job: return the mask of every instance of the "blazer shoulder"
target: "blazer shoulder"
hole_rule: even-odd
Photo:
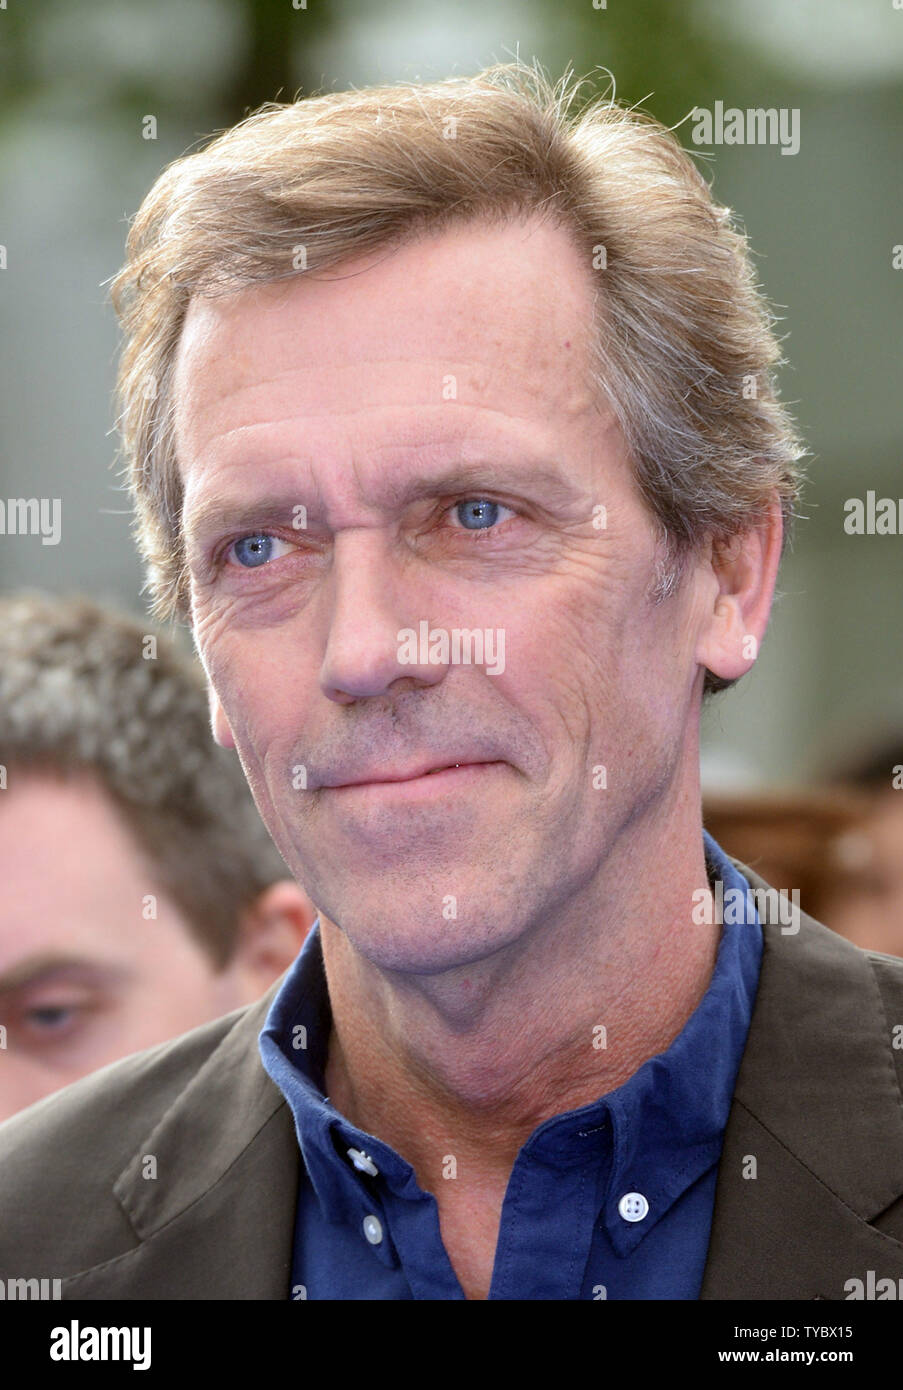
[[[65,1277],[66,1249],[79,1250],[81,1261],[104,1258],[111,1243],[127,1249],[138,1242],[112,1192],[115,1180],[146,1135],[150,1133],[229,1034],[253,1006],[246,1006],[161,1044],[123,1058],[43,1098],[0,1125],[0,1275]]]

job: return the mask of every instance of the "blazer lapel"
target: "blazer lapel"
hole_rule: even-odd
[[[903,1244],[869,1224],[903,1195],[903,1109],[879,987],[867,955],[802,913],[798,934],[784,933],[776,923],[766,923],[759,991],[736,1086],[721,1159],[709,1251],[700,1298],[706,1299],[845,1299],[851,1278],[903,1278]],[[758,875],[739,863],[738,867],[754,888],[769,887]]]
[[[256,1041],[280,981],[244,1013],[133,1156],[115,1183],[114,1191],[140,1242],[135,1248],[102,1265],[63,1281],[63,1298],[236,1299],[288,1299],[300,1158],[292,1118],[281,1094],[263,1069]]]

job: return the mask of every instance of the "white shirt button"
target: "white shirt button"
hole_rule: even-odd
[[[370,1157],[364,1152],[353,1148],[349,1148],[347,1153],[356,1169],[366,1172],[373,1176],[377,1176],[379,1172],[378,1168]]]
[[[634,1223],[643,1220],[649,1212],[649,1203],[643,1194],[636,1192],[629,1192],[622,1196],[618,1205],[618,1212],[624,1220]]]
[[[362,1224],[364,1234],[368,1242],[373,1245],[377,1245],[382,1242],[383,1236],[382,1227],[379,1220],[376,1216],[371,1214],[365,1217]]]

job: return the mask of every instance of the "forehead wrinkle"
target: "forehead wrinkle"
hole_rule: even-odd
[[[419,376],[451,373],[463,376],[460,386],[481,392],[501,376],[508,390],[520,388],[533,399],[538,385],[549,400],[566,397],[585,373],[587,387],[592,385],[592,355],[586,351],[591,333],[592,313],[573,322],[549,324],[540,304],[534,306],[529,323],[505,345],[504,359],[484,357],[490,339],[501,331],[503,338],[511,323],[490,316],[473,318],[456,298],[448,307],[452,320],[428,320],[423,341],[423,320],[395,302],[382,288],[383,306],[371,329],[361,332],[359,320],[334,322],[331,336],[303,331],[312,307],[301,294],[292,301],[290,294],[278,317],[255,301],[206,306],[196,328],[186,324],[178,352],[175,393],[179,403],[197,403],[198,383],[214,405],[223,399],[302,377],[315,384],[322,375],[332,382],[349,377],[358,396],[373,382],[360,381],[360,370],[377,371],[404,390],[411,386],[408,368],[413,367]],[[389,304],[390,330],[417,332],[417,353],[400,355],[390,341],[380,350],[368,342],[368,332],[383,333]],[[574,340],[577,352],[566,361],[571,365],[579,355],[583,368],[575,382],[569,372],[553,371],[553,355],[563,359],[565,348],[556,346],[560,334]],[[247,346],[250,340],[266,343],[279,358],[263,376],[260,354]],[[316,349],[305,358],[286,362],[298,348],[305,349],[313,342]],[[234,380],[223,382],[223,367],[231,368]],[[348,342],[353,346],[354,361],[348,362]],[[512,357],[516,352],[517,370],[512,373]],[[293,290],[308,289],[301,281]],[[248,381],[249,370],[258,374]]]
[[[418,411],[421,420],[398,422],[398,434],[403,437],[419,427],[428,428],[422,419],[427,412],[440,413],[445,422],[463,426],[461,433],[452,430],[445,440],[440,437],[445,431],[435,431],[435,438],[415,443],[404,437],[367,442],[367,451],[375,453],[395,449],[440,449],[445,445],[456,449],[474,426],[460,418],[462,410],[500,419],[509,426],[514,422],[534,434],[538,425],[534,418],[501,406],[452,400],[440,403],[430,402],[403,408]],[[340,424],[364,415],[370,416],[399,411],[398,402],[356,406],[348,410],[323,410],[307,411],[230,425],[221,430],[215,429],[196,443],[195,453],[202,453],[213,441],[246,438],[260,431],[302,426],[307,421],[334,421]],[[489,439],[479,451],[489,454],[502,448],[519,448],[521,431],[508,428],[508,439]],[[617,423],[612,411],[600,408],[600,437]],[[573,412],[576,416],[595,405],[590,400],[574,404]],[[236,462],[251,465],[253,458],[250,454],[242,459],[240,453]],[[269,461],[273,449],[263,447],[260,454]],[[300,465],[313,469],[313,460],[299,460]],[[182,436],[177,424],[177,444]],[[356,450],[360,450],[360,441],[355,441]],[[280,453],[285,446],[280,442]]]
[[[397,358],[357,357],[354,363],[331,365],[326,361],[299,361],[277,372],[261,374],[252,380],[234,382],[217,365],[217,357],[194,377],[193,388],[181,389],[179,377],[176,381],[175,406],[177,430],[199,414],[209,415],[225,402],[240,405],[246,397],[270,391],[278,403],[281,385],[287,394],[294,396],[300,380],[317,400],[325,394],[315,388],[321,376],[334,388],[344,376],[352,382],[356,404],[346,404],[337,397],[336,404],[317,411],[300,406],[310,419],[334,415],[348,418],[364,411],[403,406],[417,408],[435,406],[442,409],[465,406],[492,410],[484,398],[501,378],[512,407],[519,394],[534,403],[540,387],[546,400],[569,414],[581,412],[595,400],[589,377],[566,380],[564,374],[549,373],[549,362],[527,356],[527,371],[512,373],[510,361],[474,358],[465,361],[449,356]],[[455,378],[457,395],[452,399],[436,401],[444,379],[449,376]]]

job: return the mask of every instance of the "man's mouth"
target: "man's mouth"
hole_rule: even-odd
[[[367,787],[388,787],[417,782],[423,782],[428,778],[461,776],[465,777],[477,772],[503,766],[500,761],[465,761],[446,762],[433,766],[393,770],[377,769],[354,778],[331,784],[324,784],[324,789],[339,791]]]

